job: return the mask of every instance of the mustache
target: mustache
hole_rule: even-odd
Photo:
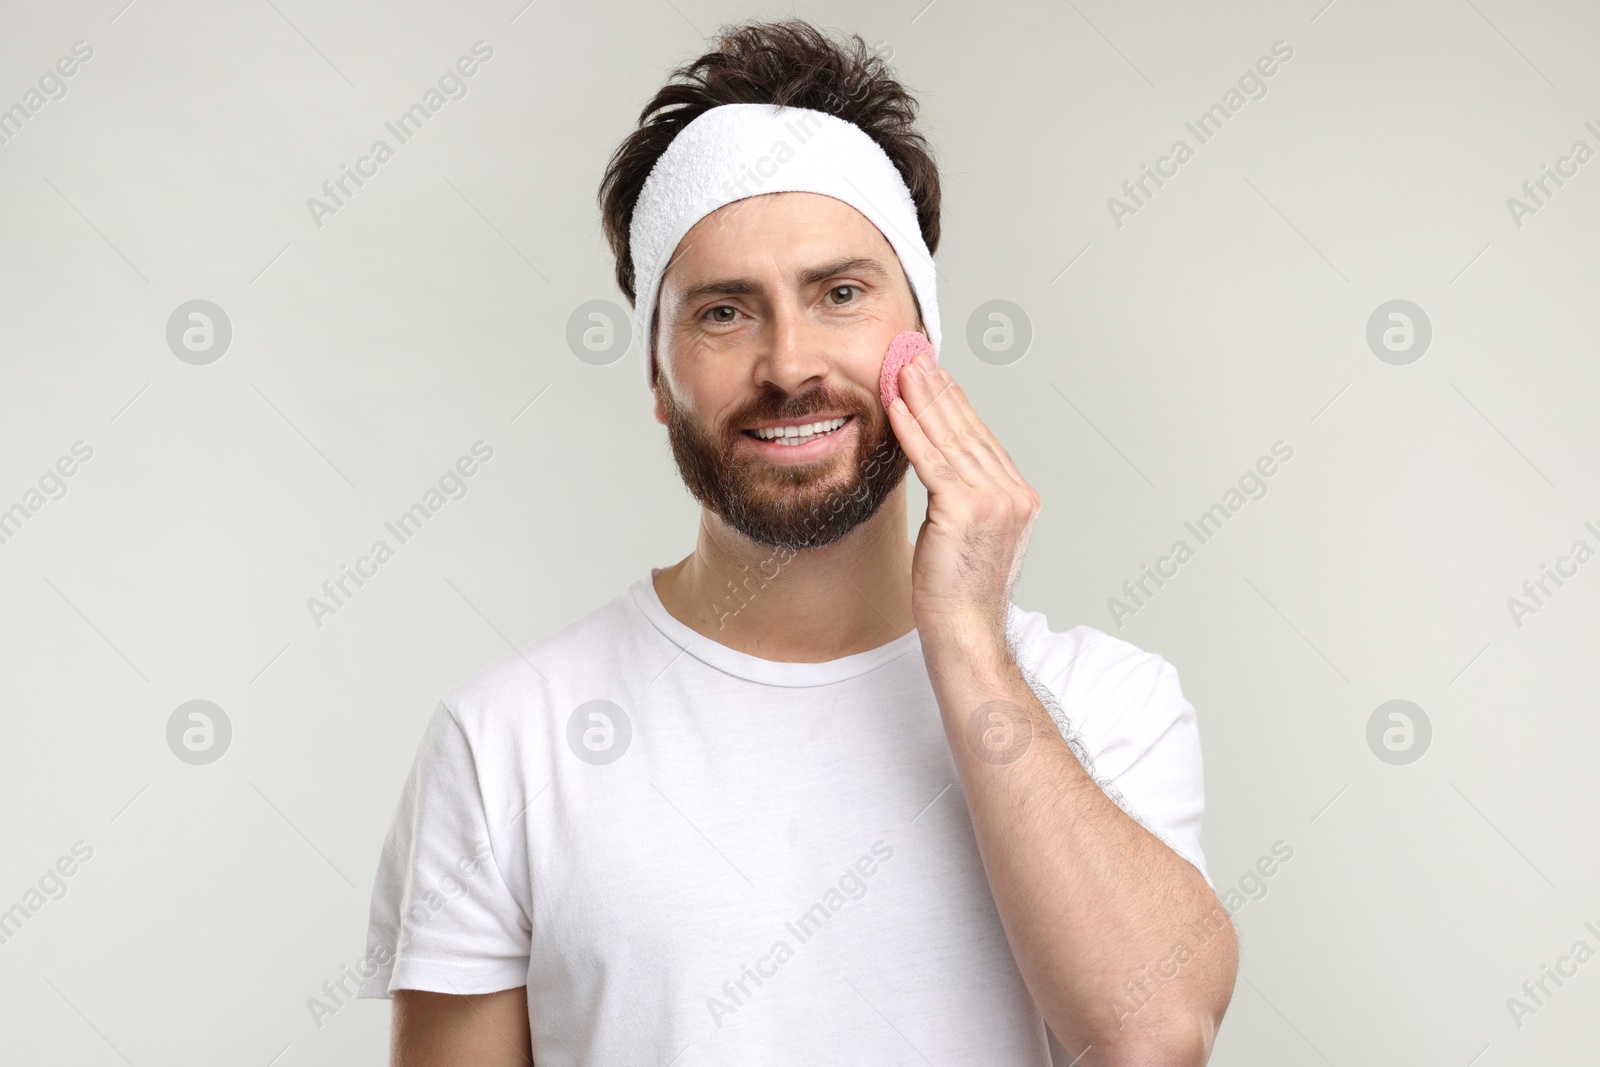
[[[738,409],[727,419],[724,429],[728,439],[740,432],[742,428],[761,421],[794,419],[824,412],[855,415],[869,423],[874,411],[864,400],[845,393],[820,386],[794,396],[766,393]]]
[[[820,386],[792,396],[772,389],[742,405],[718,425],[705,426],[678,405],[669,388],[659,393],[674,459],[690,495],[749,539],[767,545],[797,549],[829,545],[872,517],[904,478],[910,462],[899,445],[877,396],[854,395]],[[789,466],[763,463],[738,445],[741,428],[768,419],[796,419],[824,412],[849,416],[857,425],[853,477],[836,472],[825,477],[813,464]]]

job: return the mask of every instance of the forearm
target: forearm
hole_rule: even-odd
[[[1079,1064],[1187,1065],[1204,1063],[1233,986],[1237,957],[1232,925],[1199,872],[1120,809],[1094,782],[1063,737],[1002,642],[968,635],[923,634],[923,648],[994,899],[1020,972],[1048,1024],[1074,1056],[1089,1047]]]
[[[391,1030],[390,1067],[449,1067],[469,1063],[479,1067],[530,1067],[533,1063],[526,986],[487,994],[461,995],[406,989],[394,990]]]

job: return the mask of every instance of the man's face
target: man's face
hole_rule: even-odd
[[[785,192],[738,200],[701,219],[682,239],[660,285],[655,418],[665,425],[682,478],[696,499],[749,539],[762,544],[797,549],[832,543],[871,517],[902,481],[909,465],[879,400],[878,377],[887,346],[897,333],[921,327],[914,297],[892,246],[864,215],[838,199],[815,193]],[[760,440],[754,430],[820,423],[825,431],[797,444]]]

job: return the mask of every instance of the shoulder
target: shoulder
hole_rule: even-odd
[[[1163,657],[1086,625],[1053,632],[1042,614],[1017,610],[1011,615],[1017,659],[1043,703],[1057,702],[1050,712],[1080,760],[1105,791],[1121,807],[1208,878],[1199,834],[1204,801],[1204,779],[1199,730],[1195,709],[1182,692],[1176,668]]]
[[[1114,735],[1148,736],[1165,732],[1179,720],[1194,720],[1194,708],[1182,694],[1176,668],[1162,656],[1084,624],[1059,631],[1053,630],[1044,614],[1013,607],[1011,630],[1019,664],[1058,700],[1074,729],[1086,738],[1106,739]]]

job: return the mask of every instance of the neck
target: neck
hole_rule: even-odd
[[[885,501],[874,516],[831,545],[798,550],[776,549],[746,538],[709,511],[702,509],[695,553],[654,575],[655,590],[670,614],[705,637],[749,655],[782,662],[821,662],[878,648],[913,630],[911,583],[913,547],[906,539],[906,488],[903,482]]]

